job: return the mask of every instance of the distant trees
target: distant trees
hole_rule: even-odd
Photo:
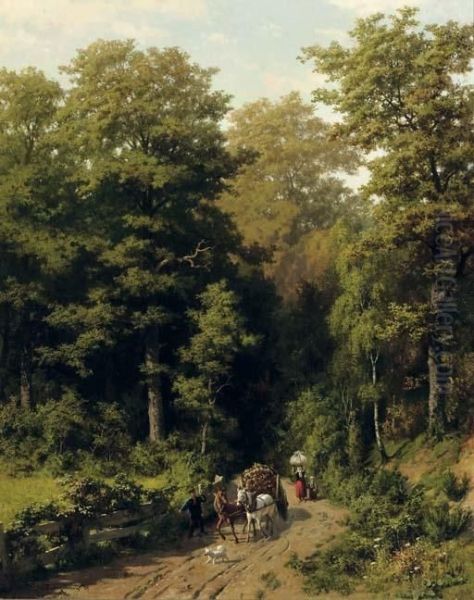
[[[328,244],[323,233],[342,216],[348,217],[357,208],[356,199],[340,177],[341,172],[353,172],[357,164],[356,154],[344,144],[328,137],[329,125],[316,116],[311,105],[305,103],[295,91],[276,102],[263,99],[250,103],[230,114],[231,126],[228,132],[229,146],[232,151],[245,151],[255,159],[243,167],[219,203],[234,219],[247,244],[258,244],[268,252],[266,272],[273,277],[282,293],[291,294],[300,279],[311,279],[316,271],[320,275],[328,264],[314,266],[311,243],[314,234],[322,245]]]

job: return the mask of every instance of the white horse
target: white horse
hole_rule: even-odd
[[[271,537],[267,535],[262,527],[262,520],[265,519],[271,523],[271,536],[273,533],[273,527],[274,519],[277,513],[277,507],[273,498],[268,494],[259,494],[254,500],[254,495],[243,489],[239,489],[237,499],[238,503],[244,506],[246,512],[248,529],[247,534],[247,542],[250,542],[250,529],[251,523],[254,523],[254,532],[255,530],[255,522],[265,538]]]

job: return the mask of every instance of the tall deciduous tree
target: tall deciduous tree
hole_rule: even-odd
[[[101,278],[89,293],[86,307],[99,316],[98,305],[102,305],[104,320],[114,313],[123,325],[122,331],[134,336],[148,402],[149,436],[151,440],[162,438],[165,432],[165,419],[161,378],[167,367],[162,358],[163,349],[167,344],[166,326],[172,321],[174,311],[193,286],[194,271],[215,264],[219,258],[226,264],[225,252],[234,237],[223,234],[215,244],[210,230],[219,220],[212,208],[212,200],[223,188],[223,179],[231,177],[236,164],[226,150],[219,122],[228,110],[228,96],[212,89],[213,69],[204,69],[191,62],[185,53],[176,48],[137,50],[133,42],[99,41],[81,51],[63,71],[71,78],[72,86],[68,94],[61,121],[61,134],[73,140],[77,155],[77,177],[84,200],[93,199],[96,221],[92,224],[96,233],[103,236],[105,247],[99,251],[98,259],[103,269]]]
[[[450,386],[440,384],[439,372],[447,366],[452,348],[452,336],[436,336],[436,325],[441,306],[454,292],[455,280],[467,272],[474,251],[472,189],[474,149],[472,124],[473,98],[472,89],[463,83],[462,76],[469,71],[473,55],[472,26],[450,22],[444,25],[431,25],[421,28],[416,19],[416,9],[405,8],[386,20],[381,13],[359,21],[351,34],[353,45],[347,49],[335,42],[327,48],[317,46],[305,49],[306,58],[313,61],[318,72],[327,76],[334,85],[331,89],[319,89],[314,92],[314,100],[331,104],[343,117],[343,121],[333,127],[335,137],[367,152],[377,152],[368,163],[372,176],[365,190],[366,197],[377,196],[380,203],[375,211],[377,227],[372,240],[372,248],[409,246],[424,267],[425,285],[421,280],[420,299],[431,298],[431,315],[426,325],[429,380],[429,427],[432,434],[445,429],[445,405]],[[452,252],[439,258],[439,219],[445,214],[452,223]],[[453,279],[449,290],[439,288],[440,276],[449,272]],[[431,278],[431,293],[427,285]]]
[[[0,274],[0,301],[2,316],[0,371],[2,395],[18,395],[22,406],[26,408],[32,404],[35,371],[38,364],[37,350],[45,341],[47,334],[44,318],[62,294],[61,277],[65,277],[77,252],[77,248],[69,237],[71,210],[76,208],[74,190],[68,179],[69,168],[63,152],[58,147],[54,139],[57,111],[64,95],[59,85],[34,68],[28,68],[18,73],[5,70],[0,71],[0,240],[2,255]],[[5,384],[7,374],[12,369],[16,371],[17,386],[9,386],[8,393]]]

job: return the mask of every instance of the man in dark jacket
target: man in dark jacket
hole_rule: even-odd
[[[205,534],[202,513],[202,505],[207,499],[201,494],[198,495],[194,489],[190,491],[191,496],[185,503],[181,509],[181,512],[188,512],[190,519],[190,523],[187,537],[192,538],[195,528],[199,528],[201,534]]]

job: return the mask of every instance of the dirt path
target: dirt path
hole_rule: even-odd
[[[171,551],[120,558],[109,565],[60,574],[46,582],[36,584],[27,590],[23,597],[34,598],[72,598],[79,600],[149,600],[157,598],[165,600],[254,600],[258,598],[285,599],[304,598],[301,588],[301,578],[285,566],[293,551],[304,557],[314,551],[316,544],[325,544],[341,532],[344,511],[331,505],[325,500],[296,504],[292,488],[286,483],[288,497],[290,502],[288,522],[281,522],[273,540],[265,541],[259,538],[247,544],[243,535],[238,536],[243,543],[235,544],[228,536],[225,542],[229,560],[219,564],[205,564],[203,548],[220,543],[214,535],[184,541]],[[262,578],[267,573],[274,574],[273,585],[267,586]],[[339,598],[338,595],[327,594],[325,598]]]

